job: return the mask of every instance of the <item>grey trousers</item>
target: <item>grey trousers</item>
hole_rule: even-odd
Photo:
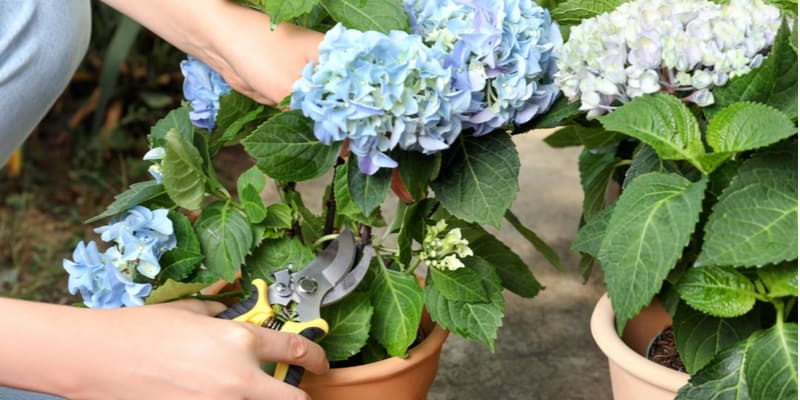
[[[90,0],[0,0],[0,166],[4,164],[16,148],[20,146],[44,116],[64,89],[84,56],[90,39],[91,23]]]
[[[16,148],[20,146],[44,116],[66,86],[85,54],[89,42],[91,27],[90,0],[0,0],[0,165],[4,164]],[[55,400],[60,398],[44,394],[29,392],[0,386],[0,400]]]

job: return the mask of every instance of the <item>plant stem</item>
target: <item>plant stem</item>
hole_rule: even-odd
[[[187,298],[193,298],[201,300],[205,300],[214,301],[218,300],[231,298],[236,297],[240,297],[244,295],[244,293],[241,289],[237,291],[233,291],[227,292],[211,295],[207,295],[199,294],[187,296]]]
[[[777,325],[779,329],[781,329],[785,318],[786,317],[784,312],[785,310],[785,305],[782,300],[777,300],[772,302],[776,309],[776,325]]]
[[[410,274],[413,274],[416,268],[420,265],[422,260],[420,258],[416,258],[409,267],[409,268],[405,270]]]
[[[291,229],[292,237],[299,239],[304,244],[301,227],[298,219],[297,221],[293,221]],[[296,192],[296,182],[286,182],[282,188],[285,195],[292,192]]]
[[[337,207],[335,199],[335,185],[337,172],[338,168],[343,162],[341,158],[338,158],[333,170],[330,187],[330,191],[325,202],[326,209],[325,220],[323,231],[323,235],[330,235],[333,231]]]
[[[314,242],[313,247],[315,247],[319,246],[323,243],[337,238],[339,234],[327,234],[319,238]]]

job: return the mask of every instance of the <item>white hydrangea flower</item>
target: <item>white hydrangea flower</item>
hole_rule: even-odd
[[[572,101],[581,101],[581,107],[590,119],[608,112],[638,96],[663,91],[674,94],[684,100],[704,107],[714,103],[712,87],[723,85],[731,78],[744,74],[760,65],[773,42],[781,21],[780,10],[759,0],[732,0],[725,6],[705,0],[635,0],[621,5],[615,10],[586,20],[571,29],[570,38],[558,52],[556,82],[564,94]]]
[[[430,267],[445,271],[446,270],[452,271],[465,267],[464,263],[460,259],[474,255],[467,240],[462,235],[460,228],[455,228],[450,230],[445,233],[447,226],[445,220],[441,220],[433,226],[429,226],[425,237],[423,241],[422,248],[419,257]]]

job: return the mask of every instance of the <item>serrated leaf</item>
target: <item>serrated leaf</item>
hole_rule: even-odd
[[[348,182],[348,171],[349,167],[346,162],[336,167],[333,190],[337,213],[353,220],[354,221],[375,227],[381,225],[383,221],[380,212],[380,208],[375,208],[370,217],[367,217],[351,197]]]
[[[487,302],[488,298],[482,283],[480,276],[468,268],[462,268],[452,271],[441,271],[435,268],[430,268],[428,272],[431,278],[431,282],[446,299],[451,301],[474,302]]]
[[[586,224],[580,228],[571,246],[572,250],[598,258],[602,243],[610,220],[614,210],[615,204],[613,204],[602,210],[591,218],[587,220]]]
[[[159,263],[162,269],[158,276],[159,280],[164,281],[171,279],[180,282],[184,282],[195,270],[203,260],[203,255],[201,249],[200,243],[188,218],[184,215],[174,211],[170,211],[169,217],[173,224],[173,230],[176,237],[177,246],[163,254],[159,260]]]
[[[798,375],[797,364],[798,356],[797,352],[798,346],[797,342],[798,332],[796,323],[780,323],[767,330],[759,331],[750,338],[751,343],[746,352],[744,363],[744,371],[749,397],[753,399],[796,399],[798,395]]]
[[[604,147],[618,142],[625,137],[615,132],[609,131],[599,127],[586,127],[579,125],[566,125],[548,136],[543,140],[551,147],[556,148],[560,148],[572,146],[584,146],[587,148],[593,148]]]
[[[407,353],[409,347],[416,339],[423,306],[423,294],[418,282],[413,275],[379,267],[370,289],[370,296],[374,307],[372,335],[385,347],[390,355],[401,357]]]
[[[190,210],[196,210],[201,207],[204,200],[206,176],[203,169],[203,158],[192,143],[186,141],[174,128],[165,135],[165,155],[161,163],[163,183],[169,197],[180,207]]]
[[[290,207],[284,203],[276,203],[267,207],[267,216],[264,221],[264,226],[268,228],[277,229],[286,229],[291,228],[293,219],[292,218],[292,212]]]
[[[498,239],[476,224],[470,224],[454,219],[447,219],[448,227],[461,229],[462,237],[466,239],[475,256],[479,257],[493,266],[502,283],[503,287],[520,296],[528,298],[534,298],[543,287],[536,279],[522,259],[511,249]]]
[[[183,298],[198,292],[208,286],[208,283],[189,283],[177,282],[173,280],[167,280],[164,284],[153,290],[149,296],[145,299],[145,304],[155,304],[167,302]]]
[[[342,23],[345,27],[362,31],[375,31],[387,33],[393,30],[408,31],[409,27],[408,17],[401,2],[389,0],[319,0],[334,20]]]
[[[561,125],[566,121],[581,114],[580,106],[580,102],[576,102],[570,103],[568,99],[564,96],[559,96],[547,112],[538,116],[533,120],[513,130],[522,133],[534,129],[545,129],[554,128]]]
[[[364,174],[359,171],[358,164],[356,157],[350,157],[348,161],[347,176],[347,185],[350,196],[353,201],[365,215],[370,215],[384,200],[389,190],[391,182],[391,170],[384,168],[378,170],[375,174],[371,175]]]
[[[627,0],[567,0],[557,5],[552,11],[552,18],[557,21],[560,25],[575,25],[579,24],[584,20],[606,12],[612,11]]]
[[[251,247],[253,241],[252,230],[246,219],[227,203],[217,202],[205,207],[194,226],[205,257],[205,265],[207,269],[213,272],[226,281],[231,282],[235,279],[238,271]]]
[[[426,199],[407,206],[404,211],[402,221],[402,225],[397,236],[399,255],[399,260],[403,265],[408,265],[412,258],[412,241],[415,240],[421,244],[425,235],[427,216],[436,203],[434,199]]]
[[[162,195],[166,192],[163,185],[154,181],[146,181],[132,184],[129,189],[115,196],[115,200],[102,213],[83,222],[87,224],[109,217],[119,214],[145,202],[153,199]]]
[[[270,283],[274,282],[273,274],[278,270],[286,268],[291,264],[294,271],[299,271],[312,261],[315,257],[314,253],[300,241],[296,238],[292,238],[284,237],[284,238],[264,240],[259,247],[254,250],[246,259],[247,266],[253,278],[260,278]]]
[[[796,154],[780,154],[764,153],[748,160],[740,167],[737,175],[725,190],[714,207],[706,225],[703,246],[695,265],[729,265],[738,267],[759,266],[797,259],[797,222],[798,218],[797,165]]]
[[[263,118],[270,113],[265,112],[265,107],[250,98],[235,91],[231,91],[219,99],[220,104],[218,113],[216,117],[212,145],[212,152],[214,152],[228,142],[234,139],[243,130],[246,125]]]
[[[760,268],[757,271],[758,276],[764,284],[768,291],[767,295],[771,298],[790,296],[798,297],[798,280],[797,261],[783,263],[779,265],[772,265]]]
[[[319,0],[296,0],[292,1],[280,0],[261,0],[261,9],[271,17],[271,23],[276,25],[285,21],[290,21],[311,11],[313,7],[319,3]]]
[[[252,186],[259,194],[263,191],[266,185],[266,177],[255,165],[244,172],[240,174],[237,180],[237,192],[240,199],[243,197],[242,190],[248,186]]]
[[[492,225],[499,228],[505,213],[510,207],[519,191],[518,178],[520,164],[518,153],[510,136],[500,131],[480,137],[460,137],[446,153],[439,176],[431,183],[431,187],[439,200],[449,213],[465,221]]]
[[[360,351],[367,343],[371,326],[370,322],[373,312],[373,308],[366,293],[355,293],[349,294],[349,295],[335,304],[322,308],[321,317],[329,324],[330,330],[319,343],[323,347],[329,361],[339,361],[348,359]]]
[[[506,220],[549,262],[556,269],[563,272],[564,268],[556,251],[543,240],[533,231],[525,226],[513,212],[509,209],[505,215]]]
[[[750,311],[755,304],[756,292],[752,282],[749,278],[730,267],[697,267],[688,269],[677,285],[677,289],[684,301],[695,309],[710,315],[723,318],[731,318],[743,315]]]
[[[429,184],[436,174],[439,169],[436,163],[441,163],[441,154],[427,155],[413,151],[399,151],[392,155],[394,159],[398,162],[398,173],[402,182],[408,190],[414,200],[418,201],[424,198],[427,194]]]
[[[697,311],[681,302],[673,319],[673,330],[677,349],[687,370],[691,374],[695,374],[704,367],[720,352],[727,347],[746,339],[754,332],[760,328],[760,320],[757,313],[750,313],[738,318],[717,318]]]
[[[776,108],[795,120],[797,116],[797,55],[790,43],[788,25],[784,22],[776,35],[771,52],[759,67],[744,75],[732,79],[723,86],[715,88],[713,91],[715,102],[713,106],[705,108],[704,112],[709,118],[727,106],[740,101],[752,101],[767,104]]]
[[[750,345],[750,340],[746,339],[721,351],[715,358],[696,374],[691,377],[689,383],[681,388],[677,395],[676,400],[748,400],[747,385],[743,372],[743,367],[747,351]]]
[[[709,123],[706,133],[706,139],[710,147],[717,153],[725,153],[728,157],[745,151],[754,150],[775,143],[796,133],[797,129],[789,118],[781,112],[767,105],[747,102],[739,102],[730,105],[715,115]]]
[[[706,154],[699,127],[696,119],[689,108],[674,96],[662,93],[638,97],[620,107],[613,112],[597,118],[607,130],[619,132],[638,139],[652,147],[662,159],[671,160],[686,160],[701,171],[707,174],[711,171],[703,162],[702,157]]]
[[[584,192],[583,209],[584,218],[590,218],[600,211],[605,207],[607,192],[618,161],[616,154],[616,149],[610,149],[606,151],[583,150],[579,158],[579,167],[581,184]]]
[[[264,220],[267,215],[267,210],[259,193],[253,186],[247,185],[242,194],[243,197],[240,200],[248,220],[251,223],[256,224]]]
[[[156,123],[152,128],[148,137],[151,148],[160,147],[164,146],[167,133],[174,128],[182,138],[191,143],[193,138],[193,126],[189,117],[189,111],[187,107],[182,106],[171,111],[163,118]]]
[[[645,144],[640,144],[635,150],[630,165],[625,174],[625,178],[623,182],[622,188],[625,189],[630,181],[641,175],[652,172],[659,172],[680,174],[680,170],[674,161],[662,160],[654,150],[649,146]]]
[[[620,333],[629,319],[638,313],[640,309],[650,303],[653,297],[661,288],[663,281],[674,267],[693,233],[700,214],[707,179],[694,183],[678,175],[658,173],[648,173],[632,181],[617,201],[598,255],[617,320],[617,328]]]
[[[332,167],[338,155],[340,144],[328,146],[318,141],[314,135],[312,123],[309,119],[305,118],[299,110],[278,113],[268,120],[242,141],[247,152],[256,159],[257,165],[264,173],[275,179],[285,181],[302,181],[314,178],[323,174]]]

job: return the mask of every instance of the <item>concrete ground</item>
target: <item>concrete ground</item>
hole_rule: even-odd
[[[436,379],[429,393],[428,400],[520,400],[547,399],[570,400],[601,400],[612,399],[606,359],[594,344],[589,329],[590,316],[595,303],[605,290],[600,269],[596,268],[586,285],[577,268],[579,257],[568,249],[577,229],[583,197],[577,167],[579,148],[555,150],[541,141],[547,132],[534,132],[530,134],[514,136],[521,157],[520,192],[512,209],[521,221],[557,250],[567,270],[562,273],[554,270],[540,254],[507,223],[497,235],[527,262],[536,277],[546,288],[535,299],[526,299],[506,292],[506,314],[498,335],[495,353],[491,354],[486,346],[451,335],[445,344]]]

